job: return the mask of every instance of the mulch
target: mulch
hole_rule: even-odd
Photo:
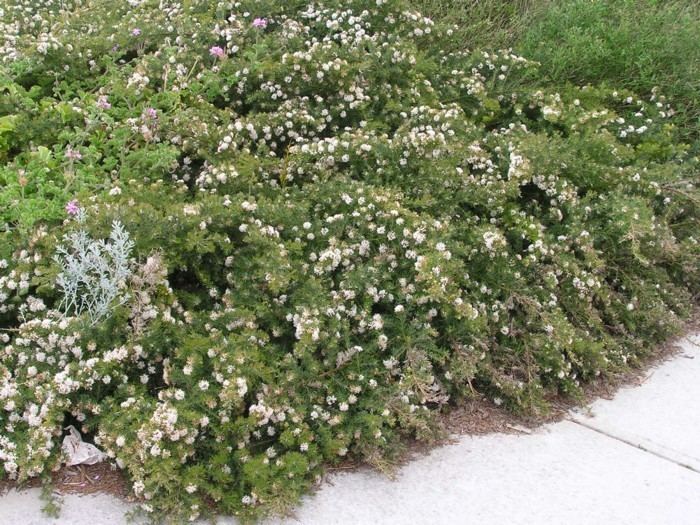
[[[63,466],[58,471],[51,473],[51,486],[54,492],[62,494],[85,494],[104,493],[109,494],[123,500],[128,501],[132,500],[129,484],[123,472],[113,464],[105,461],[92,465]],[[33,478],[20,485],[12,481],[0,480],[0,495],[12,489],[24,489],[42,486],[42,480],[38,478]]]

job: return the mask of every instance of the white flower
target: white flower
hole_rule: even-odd
[[[491,231],[486,231],[483,235],[484,242],[486,246],[486,248],[490,251],[494,250],[495,246],[503,243],[503,239],[499,233]]]
[[[187,204],[183,206],[183,214],[186,216],[194,216],[199,215],[200,211],[198,205]]]
[[[241,205],[241,206],[245,211],[252,212],[256,210],[257,210],[257,204],[246,201],[244,201]]]

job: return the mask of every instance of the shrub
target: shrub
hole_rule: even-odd
[[[64,237],[64,241],[70,245],[70,250],[62,245],[58,247],[55,261],[61,270],[56,279],[56,284],[61,290],[63,297],[60,306],[65,313],[72,313],[77,316],[85,313],[92,323],[96,323],[109,314],[115,303],[123,304],[128,300],[128,296],[123,290],[131,273],[130,254],[133,243],[119,222],[115,220],[112,226],[109,242],[92,240],[85,231],[80,230]],[[85,215],[74,202],[70,202],[67,209],[77,216],[81,224],[85,221]]]
[[[395,1],[262,2],[134,1],[122,5],[88,2],[10,3],[3,13],[3,89],[13,103],[2,107],[12,126],[3,135],[2,198],[5,229],[0,246],[0,340],[1,462],[6,476],[20,481],[59,468],[62,428],[73,423],[123,469],[152,518],[194,519],[211,508],[249,518],[293,504],[327,466],[350,456],[381,466],[399,449],[402,435],[430,439],[438,430],[434,415],[451,401],[481,394],[514,410],[545,411],[550,394],[578,395],[582,382],[632,364],[676,330],[698,292],[698,193],[692,178],[697,166],[675,135],[671,108],[660,92],[647,101],[626,90],[601,87],[529,88],[519,80],[538,66],[511,52],[442,51],[448,30]],[[116,220],[131,242],[129,270],[105,317],[73,309],[61,313],[61,261],[79,254],[63,238],[108,239]],[[65,214],[66,201],[86,212],[82,223]]]

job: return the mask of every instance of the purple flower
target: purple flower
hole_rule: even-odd
[[[100,95],[96,103],[97,107],[101,109],[106,110],[111,108],[111,104],[109,103],[108,98],[106,95]]]
[[[151,107],[149,107],[145,109],[143,113],[143,117],[146,119],[156,120],[157,118],[157,110]]]
[[[255,28],[265,29],[267,27],[268,23],[267,19],[263,18],[255,18],[252,24]]]
[[[78,150],[74,150],[71,146],[67,146],[66,150],[65,151],[65,157],[70,160],[78,160],[82,159],[82,155]]]
[[[65,209],[65,210],[68,215],[75,216],[79,213],[80,209],[80,208],[79,204],[77,200],[71,200],[66,204]]]
[[[214,46],[209,49],[209,51],[210,55],[217,58],[221,58],[225,57],[226,53],[224,49],[218,46]]]
[[[134,28],[131,32],[132,36],[139,36],[141,34],[141,30],[138,28]]]

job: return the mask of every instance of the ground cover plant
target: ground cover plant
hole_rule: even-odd
[[[0,9],[0,225],[0,465],[6,478],[20,481],[47,474],[61,465],[60,444],[66,425],[74,425],[123,469],[152,519],[194,519],[212,509],[249,518],[288,507],[319,477],[324,466],[353,457],[381,467],[398,451],[401,436],[435,437],[435,413],[468,396],[482,395],[507,409],[531,412],[546,410],[549,393],[577,396],[583,382],[633,364],[676,330],[693,305],[699,289],[697,163],[674,123],[674,108],[659,89],[639,95],[621,86],[536,83],[539,65],[510,51],[472,51],[452,46],[453,26],[426,18],[401,0],[211,2],[203,0],[125,2],[13,0]]]

